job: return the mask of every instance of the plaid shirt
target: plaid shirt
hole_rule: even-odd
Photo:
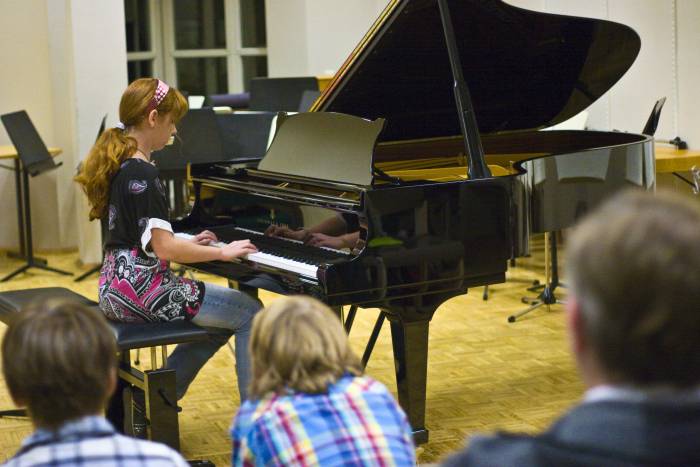
[[[2,465],[10,467],[68,466],[133,467],[187,467],[187,463],[177,452],[164,445],[119,435],[105,418],[97,416],[88,416],[65,424],[56,432],[44,429],[39,429],[25,439],[19,452]]]
[[[329,387],[328,392],[324,394],[293,393],[280,395],[272,394],[256,401],[248,400],[243,403],[235,419],[231,432],[233,443],[232,465],[237,466],[268,465],[301,466],[402,466],[415,465],[415,455],[411,429],[406,416],[391,395],[383,385],[367,377],[345,376]]]

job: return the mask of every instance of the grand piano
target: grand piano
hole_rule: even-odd
[[[224,242],[249,237],[261,252],[239,261],[201,263],[192,266],[250,286],[284,293],[313,295],[333,306],[379,307],[390,322],[400,404],[408,415],[417,444],[428,440],[425,418],[429,323],[438,306],[472,287],[504,282],[508,260],[522,253],[528,233],[566,227],[610,193],[627,186],[654,187],[653,144],[650,135],[616,132],[538,131],[579,113],[611,88],[632,64],[640,48],[639,36],[627,26],[607,21],[532,12],[495,0],[395,0],[389,4],[309,112],[281,119],[274,140],[257,168],[230,161],[192,166],[190,175],[196,197],[191,213],[176,227],[183,232],[212,229]],[[264,235],[271,224],[291,230],[310,229],[329,222],[337,226],[333,234],[356,233],[354,243],[343,248],[314,247],[292,239]]]

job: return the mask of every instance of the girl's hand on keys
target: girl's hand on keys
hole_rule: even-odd
[[[218,241],[218,239],[214,233],[210,231],[206,230],[198,234],[193,237],[192,240],[195,243],[199,245],[209,245]]]
[[[222,261],[230,261],[236,258],[240,258],[252,253],[256,253],[258,250],[250,241],[249,239],[244,240],[234,241],[222,247],[220,253]]]

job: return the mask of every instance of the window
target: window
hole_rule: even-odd
[[[151,13],[151,7],[155,4],[145,0],[124,0],[128,78],[129,82],[140,77],[151,76],[162,76],[160,61],[157,51],[160,47],[155,45],[159,36],[155,30],[154,17]]]
[[[144,76],[160,76],[189,95],[207,95],[242,91],[247,89],[251,78],[267,75],[266,29],[264,0],[124,0],[127,42],[127,53],[129,81]]]

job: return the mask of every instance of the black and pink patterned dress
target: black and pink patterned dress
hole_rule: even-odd
[[[159,178],[158,168],[145,161],[131,158],[126,160],[112,180],[108,210],[108,228],[104,246],[105,255],[99,282],[99,306],[109,319],[126,322],[163,321],[190,319],[196,315],[204,298],[204,283],[180,277],[173,273],[167,261],[161,260],[152,252],[150,244],[152,229],[158,228],[173,232],[169,220],[169,211],[164,188]]]

